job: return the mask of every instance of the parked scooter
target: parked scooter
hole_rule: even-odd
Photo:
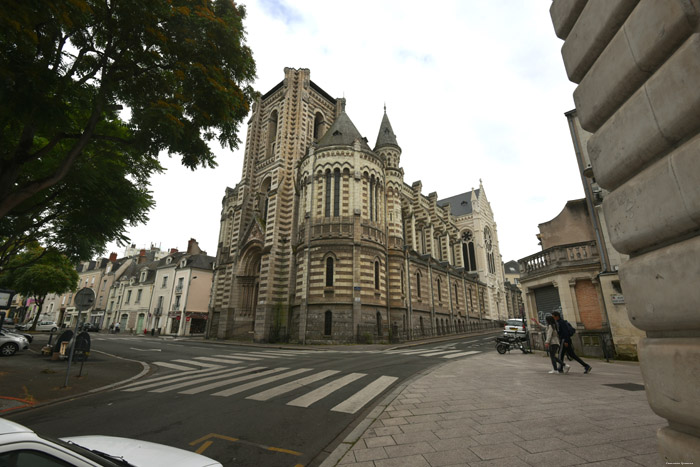
[[[499,354],[504,354],[512,349],[517,349],[521,350],[524,354],[532,353],[529,347],[529,341],[527,337],[505,336],[499,336],[495,338],[496,342],[496,349]],[[527,343],[527,347],[523,345]]]

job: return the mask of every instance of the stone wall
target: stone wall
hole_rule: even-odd
[[[700,316],[700,288],[696,286],[700,273],[700,94],[700,34],[698,30],[699,0],[604,0],[554,0],[550,10],[556,35],[565,40],[562,53],[568,77],[578,85],[574,97],[582,128],[594,134],[587,143],[593,171],[599,185],[610,192],[603,203],[612,243],[619,252],[631,257],[621,265],[620,276],[631,322],[648,334],[640,343],[640,361],[649,403],[656,413],[668,419],[670,425],[658,432],[659,448],[667,463],[694,462],[700,460]]]

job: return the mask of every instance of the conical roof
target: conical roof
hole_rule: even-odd
[[[376,143],[375,150],[381,147],[390,145],[394,146],[399,147],[394,133],[390,123],[385,109]]]
[[[362,149],[370,149],[365,139],[361,135],[350,119],[347,114],[343,111],[336,119],[332,125],[318,142],[317,144],[317,148],[340,145],[348,146],[352,146],[355,140],[359,139]]]

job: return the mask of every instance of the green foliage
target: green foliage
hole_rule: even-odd
[[[256,73],[251,50],[246,46],[243,25],[245,9],[228,0],[168,0],[108,2],[93,0],[0,1],[0,266],[34,239],[66,250],[71,257],[87,259],[111,240],[127,241],[123,233],[127,225],[144,222],[153,202],[148,189],[150,176],[162,170],[158,160],[160,152],[179,155],[184,166],[192,169],[217,165],[208,144],[214,139],[233,149],[239,144],[238,129],[256,95],[250,84]]]
[[[0,275],[0,287],[11,289],[23,296],[33,298],[37,306],[41,308],[47,295],[51,293],[61,294],[77,288],[79,277],[73,264],[61,253],[53,249],[44,249],[34,242],[10,260],[7,268]],[[40,313],[36,313],[31,329],[34,329],[39,318]]]

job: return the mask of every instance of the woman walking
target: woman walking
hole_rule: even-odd
[[[564,367],[566,366],[568,372],[569,365],[565,365],[563,361],[558,358],[560,343],[555,320],[551,315],[547,315],[546,318],[547,325],[545,327],[532,317],[531,320],[543,330],[546,330],[545,347],[549,354],[553,368],[554,369],[548,372],[551,374],[560,373],[564,373]]]

